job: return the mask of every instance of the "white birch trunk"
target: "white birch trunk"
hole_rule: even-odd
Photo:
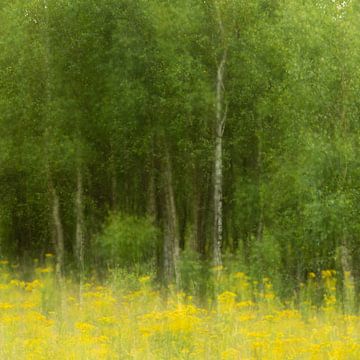
[[[180,283],[180,275],[178,267],[178,263],[180,254],[179,240],[178,221],[173,187],[172,170],[170,158],[167,147],[165,151],[164,167],[165,197],[165,207],[166,213],[165,215],[166,221],[164,239],[164,263],[165,277],[167,282],[171,282],[172,278],[175,278],[177,287]]]
[[[213,197],[214,201],[214,218],[213,241],[213,264],[216,268],[220,269],[222,265],[222,259],[221,252],[223,232],[223,136],[227,113],[227,108],[224,104],[224,76],[227,58],[227,50],[224,30],[221,13],[217,3],[215,3],[215,8],[223,49],[223,50],[220,62],[217,68],[216,91],[216,101],[215,106],[216,110],[215,123],[215,139],[214,174],[214,193]]]
[[[226,118],[226,110],[223,103],[224,99],[224,84],[223,82],[227,53],[225,49],[222,58],[217,70],[216,97],[216,111],[215,140],[214,174],[214,222],[213,245],[213,265],[219,268],[222,264],[221,250],[223,231],[223,135]]]

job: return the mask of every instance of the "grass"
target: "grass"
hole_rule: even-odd
[[[274,293],[270,279],[265,278],[259,283],[251,281],[244,273],[223,274],[219,281],[219,289],[228,286],[228,290],[222,290],[204,306],[199,306],[191,296],[171,289],[166,296],[154,288],[151,277],[145,276],[128,281],[123,276],[102,285],[91,282],[86,283],[80,298],[78,285],[67,279],[64,294],[60,294],[51,265],[36,269],[34,278],[26,282],[19,279],[9,265],[4,260],[1,264],[0,287],[0,359],[12,360],[27,359],[62,359],[139,359],[207,359],[316,359],[360,359],[360,316],[345,313],[336,296],[336,278],[333,271],[324,271],[320,274],[309,273],[307,282],[302,285],[297,305],[280,302]],[[316,307],[312,302],[313,293],[322,289],[324,303]],[[346,286],[349,295],[354,289],[349,282]]]

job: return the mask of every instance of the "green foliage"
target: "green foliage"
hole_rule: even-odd
[[[126,215],[120,213],[110,214],[101,233],[96,238],[96,250],[101,257],[106,263],[114,267],[136,267],[136,265],[148,263],[153,264],[155,259],[156,252],[158,245],[158,229],[153,225],[149,219]]]

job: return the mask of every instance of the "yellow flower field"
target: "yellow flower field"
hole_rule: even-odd
[[[166,295],[153,289],[150,277],[139,277],[135,291],[111,283],[103,287],[92,283],[85,283],[80,297],[78,287],[72,282],[66,281],[62,296],[51,267],[36,269],[37,278],[30,281],[18,280],[5,269],[8,265],[3,264],[0,279],[0,359],[31,359],[36,360],[47,359],[137,359],[141,360],[148,359],[297,359],[360,359],[360,316],[346,315],[338,304],[335,295],[335,279],[333,271],[323,271],[319,276],[310,272],[308,282],[303,285],[302,299],[299,306],[281,304],[273,292],[270,280],[265,278],[255,291],[253,284],[244,273],[231,274],[231,289],[222,292],[211,302],[202,307],[195,305],[195,300],[185,294],[172,290]],[[318,283],[325,287],[325,301],[321,307],[316,307],[306,300],[306,296]],[[352,291],[352,284],[347,284],[348,293]]]

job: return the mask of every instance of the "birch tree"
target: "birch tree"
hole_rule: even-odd
[[[53,236],[53,242],[55,247],[56,259],[56,271],[61,287],[63,286],[64,258],[64,237],[60,211],[60,200],[53,180],[52,167],[48,154],[50,152],[52,120],[52,99],[53,97],[52,90],[54,86],[51,66],[50,27],[49,0],[43,0],[44,16],[42,22],[43,50],[44,56],[44,90],[45,94],[44,111],[45,122],[44,139],[44,156],[46,160],[46,165],[49,188],[49,193],[51,197],[52,209],[52,220],[54,228],[52,232]]]
[[[215,10],[220,42],[220,58],[217,62],[217,66],[215,106],[215,142],[214,165],[214,193],[213,197],[214,201],[214,212],[213,249],[213,262],[214,266],[218,267],[222,266],[222,259],[221,252],[223,237],[223,138],[227,114],[227,106],[225,102],[225,88],[224,79],[226,67],[228,50],[227,46],[226,37],[220,6],[218,1],[215,1]]]

